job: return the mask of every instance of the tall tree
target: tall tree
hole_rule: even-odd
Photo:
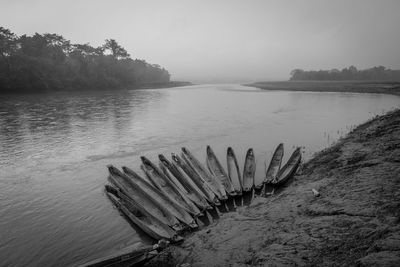
[[[117,41],[113,39],[106,39],[104,44],[103,47],[105,50],[109,50],[110,51],[114,58],[118,59],[125,58],[129,58],[130,56],[126,50],[121,46],[117,43]]]

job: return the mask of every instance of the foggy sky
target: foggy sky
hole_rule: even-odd
[[[127,1],[119,0],[109,1],[97,0],[71,1],[47,0],[0,0],[0,26],[8,28],[18,35],[38,33],[58,33],[75,43],[89,43],[94,46],[101,45],[106,38],[113,38],[126,48],[133,58],[140,58],[154,64],[159,64],[169,70],[173,79],[200,82],[213,82],[218,81],[233,82],[288,79],[290,71],[295,68],[310,69],[340,69],[353,65],[360,69],[380,65],[395,69],[400,69],[400,1],[378,0],[295,0],[291,1],[247,0],[196,0],[159,0]]]

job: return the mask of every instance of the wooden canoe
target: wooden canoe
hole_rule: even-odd
[[[207,146],[206,151],[207,156],[206,158],[207,166],[214,177],[214,180],[218,180],[219,190],[221,192],[222,198],[224,200],[228,198],[227,195],[231,196],[235,196],[236,194],[235,190],[227,174],[216,156],[214,152],[210,146]]]
[[[131,178],[126,175],[113,166],[108,164],[109,174],[110,174],[108,178],[111,183],[120,190],[127,196],[131,199],[138,203],[145,208],[151,214],[158,219],[163,223],[171,226],[174,230],[179,231],[183,230],[182,226],[172,213],[147,193],[138,185],[132,182]]]
[[[79,266],[80,267],[126,267],[141,266],[148,261],[154,257],[158,255],[158,250],[157,246],[146,246],[141,248],[137,248],[137,244],[132,246],[128,247],[117,253],[104,257],[91,261]]]
[[[197,186],[208,202],[214,205],[221,205],[221,204],[218,198],[211,190],[206,183],[192,167],[188,164],[186,160],[182,160],[178,155],[174,154],[172,154],[172,158],[175,163],[181,168],[183,169],[186,174],[193,182]]]
[[[186,211],[195,216],[200,215],[200,211],[195,205],[191,205],[186,202],[184,194],[180,190],[162,170],[155,165],[148,159],[145,157],[141,157],[142,162],[146,172],[146,174],[155,186],[166,195],[173,201],[178,205],[185,209]]]
[[[218,198],[222,200],[227,199],[227,197],[222,194],[223,192],[223,185],[216,179],[213,176],[205,167],[187,148],[184,147],[180,150],[182,150],[182,157],[187,164],[193,169],[204,182],[203,182],[206,188],[207,186]]]
[[[256,163],[254,153],[252,148],[251,148],[247,151],[244,165],[243,176],[243,183],[242,188],[244,192],[248,192],[251,191],[254,185],[254,179],[256,167]]]
[[[148,195],[153,199],[161,206],[167,210],[176,218],[183,223],[187,225],[192,228],[196,228],[198,227],[196,223],[192,217],[179,205],[178,205],[156,187],[150,185],[141,177],[137,173],[130,169],[124,166],[123,170],[128,177],[131,184],[139,187]]]
[[[177,242],[183,239],[171,228],[157,219],[157,218],[152,215],[142,206],[138,203],[124,195],[120,190],[109,185],[106,185],[105,188],[107,195],[116,207],[132,222],[140,228],[151,237],[157,240],[166,239],[172,242]]]
[[[272,181],[272,185],[277,186],[284,184],[288,180],[294,175],[301,161],[301,148],[299,147],[295,149],[288,161],[280,170],[277,175],[276,179]]]
[[[266,171],[265,183],[270,183],[275,180],[278,173],[281,167],[282,160],[284,153],[284,147],[283,143],[280,143],[277,147],[272,157],[269,165],[267,170]]]
[[[227,163],[228,175],[236,193],[236,195],[242,195],[242,180],[237,159],[233,150],[231,147],[228,147],[227,152]]]
[[[205,196],[202,192],[193,181],[181,167],[174,161],[170,162],[165,157],[161,155],[160,160],[173,175],[176,179],[178,184],[180,183],[187,193],[188,198],[196,204],[201,210],[208,209],[213,209],[208,203]]]
[[[190,197],[191,193],[188,192],[175,176],[160,159],[159,166],[160,169],[168,179],[174,184],[178,191],[181,196],[185,202],[190,208],[191,212],[196,216],[203,216],[202,210],[206,209],[204,208],[199,208],[199,207],[195,205],[195,201],[193,201]],[[170,164],[172,163],[167,162]]]

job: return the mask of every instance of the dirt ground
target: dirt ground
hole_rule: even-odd
[[[387,94],[400,95],[400,82],[380,81],[281,81],[279,82],[258,82],[250,84],[246,84],[245,86],[255,87],[266,90],[277,90],[300,91],[329,92],[339,92],[366,93],[374,93]]]
[[[147,266],[339,266],[400,266],[400,109],[374,119],[358,127],[335,145],[319,153],[311,160],[302,166],[290,184],[272,196],[266,198],[256,197],[249,207],[239,207],[236,211],[223,214],[220,218],[201,230],[185,236],[185,242],[178,246],[172,246],[151,262]],[[316,189],[321,196],[314,196],[312,189]]]

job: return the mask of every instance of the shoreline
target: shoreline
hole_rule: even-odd
[[[400,261],[400,138],[400,109],[372,119],[360,125],[334,145],[318,153],[310,160],[302,165],[295,177],[283,188],[279,190],[272,196],[265,198],[256,197],[249,207],[239,207],[236,211],[222,214],[220,218],[203,229],[188,235],[182,245],[170,247],[145,266],[179,266],[184,263],[188,266],[288,266],[319,266],[323,265],[366,266],[396,266]],[[314,196],[312,189],[316,189],[321,196]]]
[[[0,95],[23,95],[27,94],[31,95],[50,94],[66,93],[87,92],[113,92],[133,90],[150,89],[157,89],[177,87],[189,86],[194,84],[190,82],[180,81],[169,81],[171,82],[153,83],[147,83],[139,84],[127,87],[105,88],[88,88],[84,89],[80,88],[67,88],[60,90],[46,90],[31,92],[26,92],[22,91],[18,92],[9,92],[11,91],[0,92]]]
[[[165,88],[180,87],[194,85],[194,84],[190,82],[180,81],[169,81],[171,82],[155,83],[149,83],[141,84],[126,88],[127,90],[146,89],[158,89]]]
[[[249,84],[243,84],[244,86],[255,87],[263,90],[280,91],[300,91],[323,92],[339,92],[362,93],[388,94],[395,95],[400,95],[400,82],[382,81],[279,81],[277,82],[257,82]]]

